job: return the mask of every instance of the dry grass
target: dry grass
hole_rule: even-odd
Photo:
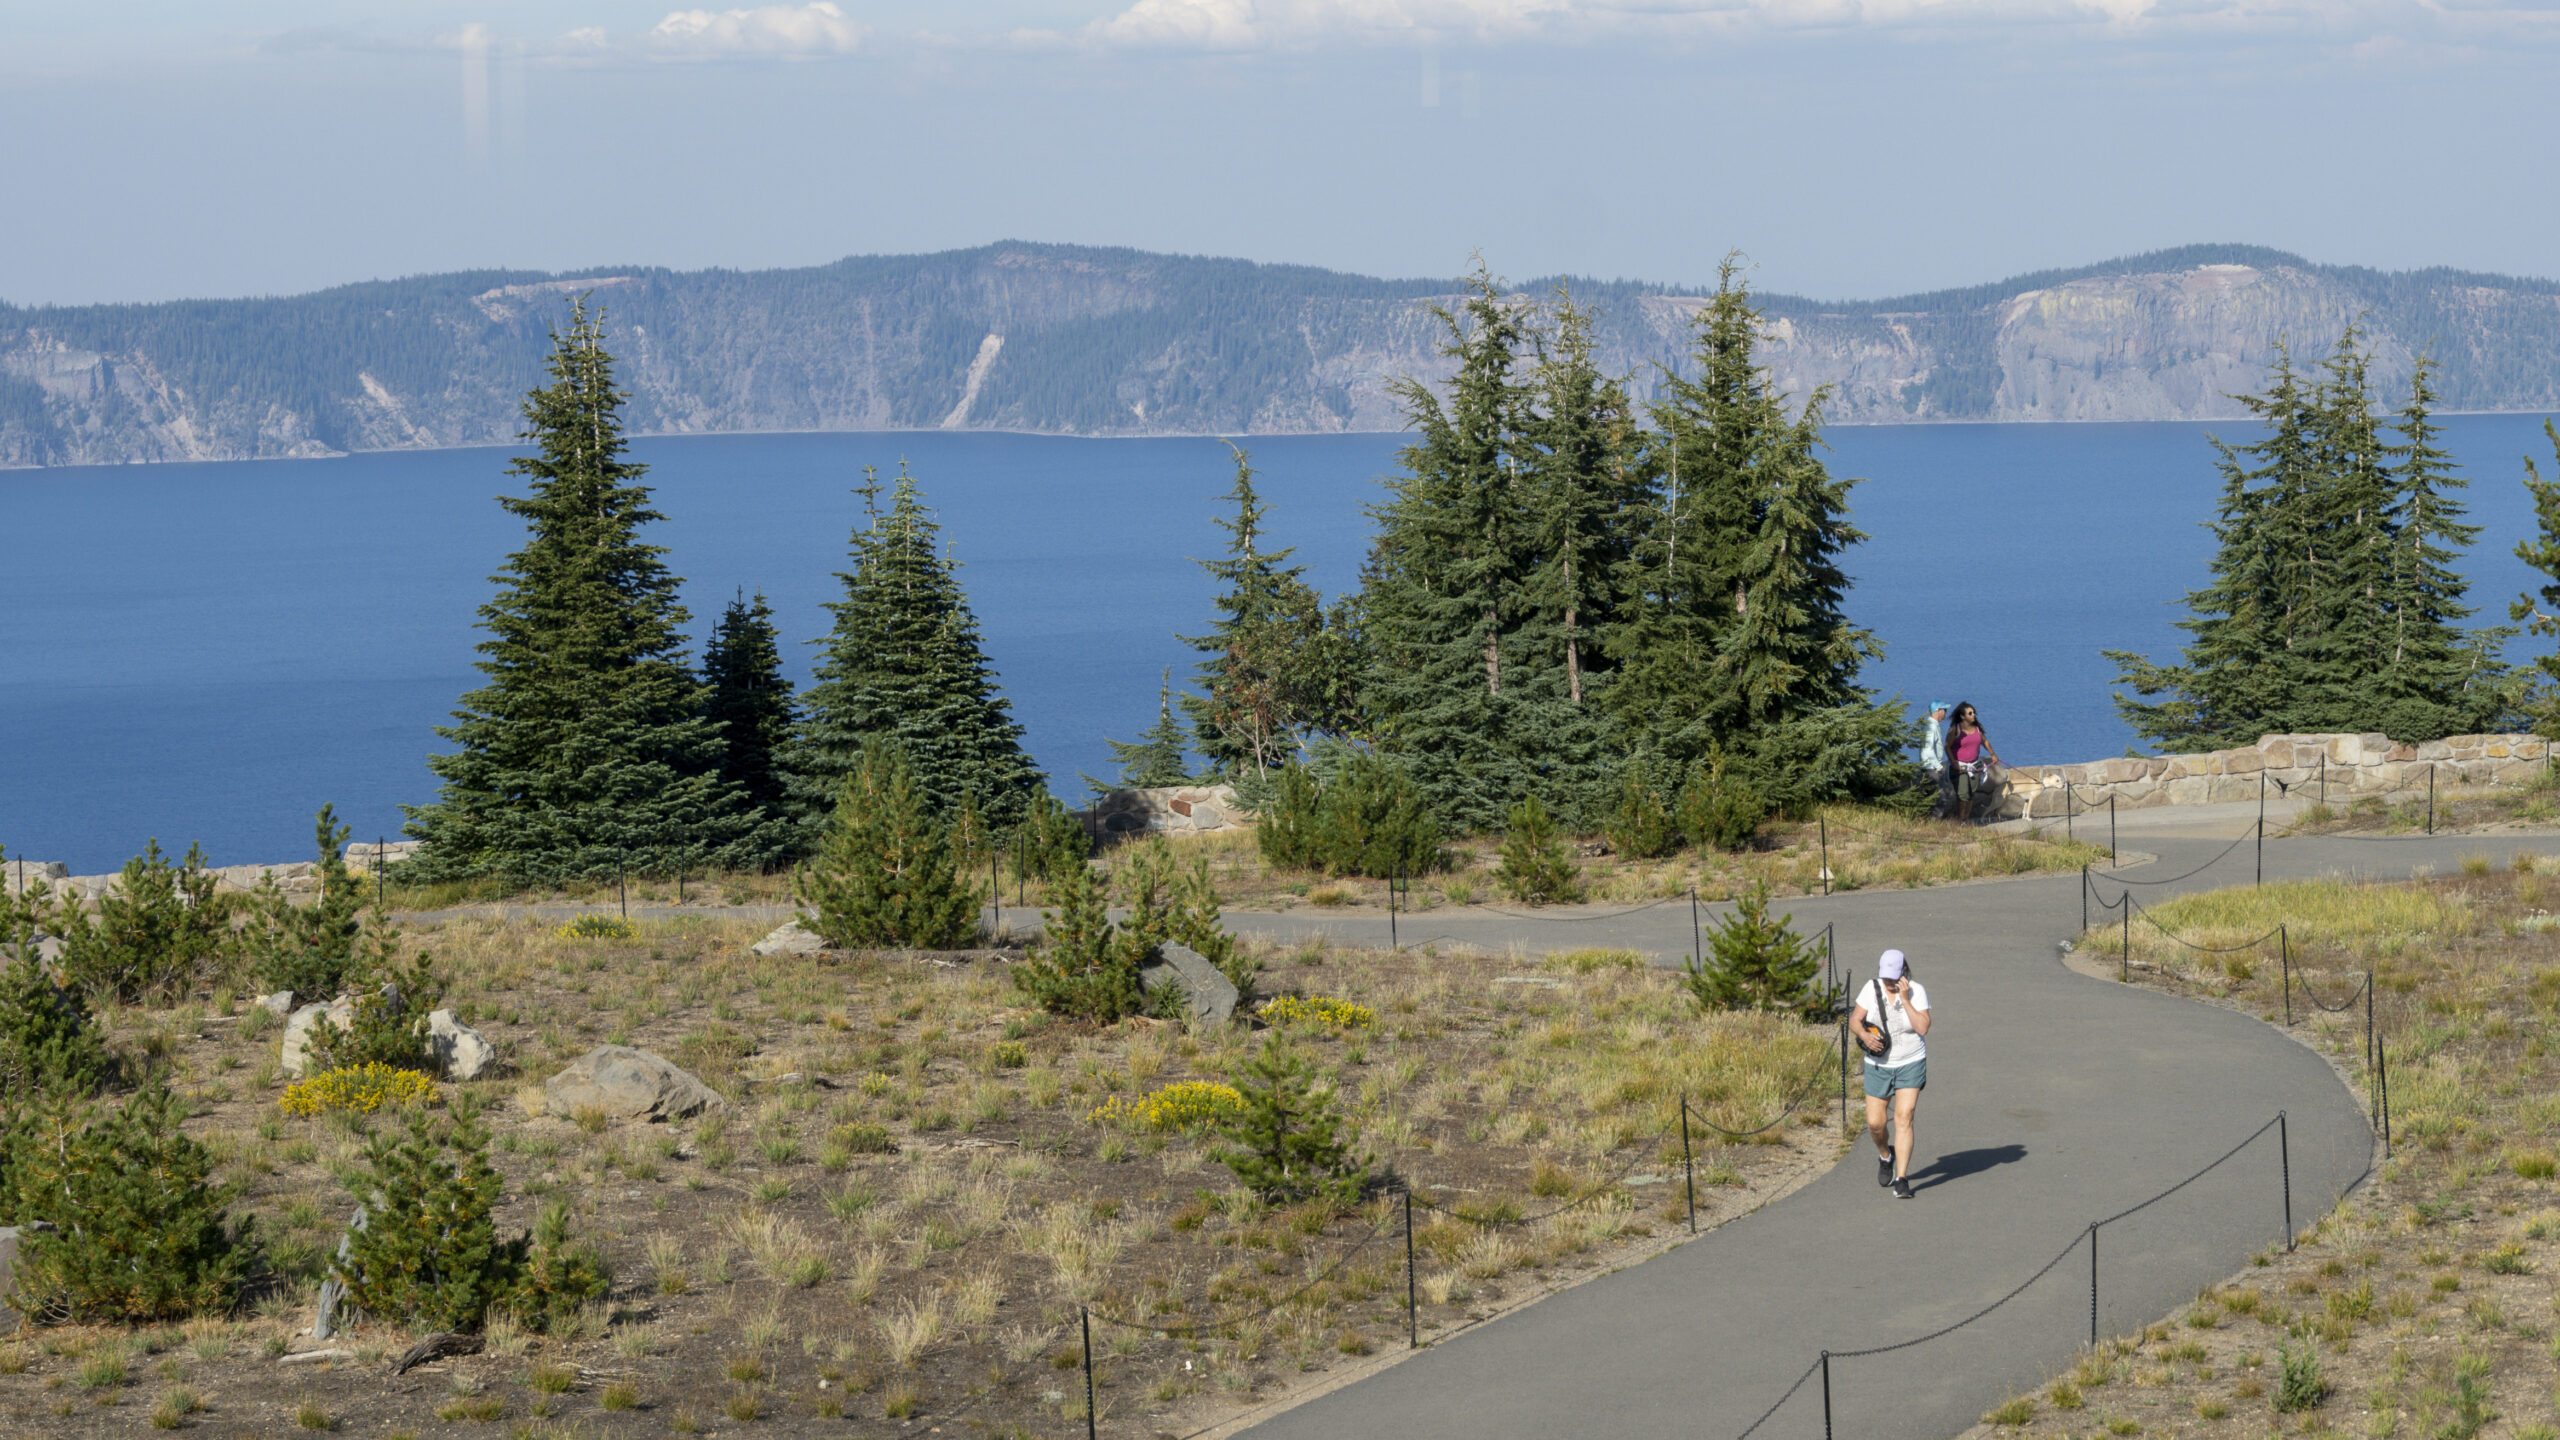
[[[2483,864],[2453,876],[2393,886],[2315,882],[2219,892],[2161,906],[2160,919],[2195,936],[2233,943],[2282,922],[2294,937],[2294,961],[2328,1003],[2341,1003],[2369,969],[2377,981],[2376,1018],[2387,1047],[2396,1150],[2374,1183],[2320,1222],[2290,1255],[2278,1250],[2141,1335],[2110,1342],[2046,1391],[2049,1405],[2006,1433],[2077,1435],[2099,1428],[2240,1436],[2288,1431],[2447,1440],[2483,1435],[2550,1437],[2560,1373],[2560,1190],[2560,1047],[2560,978],[2540,916],[2546,881],[2527,864],[2502,872]],[[2282,975],[2271,952],[2250,966],[2141,964],[2136,981],[2283,1021]],[[2365,1086],[2363,1015],[2314,1012],[2296,989],[2297,1032],[2333,1059],[2353,1085]],[[2277,1413],[2286,1351],[2317,1371],[2327,1399],[2300,1414]],[[2135,961],[2165,961],[2164,943],[2135,922]],[[2111,957],[2114,932],[2093,932],[2084,943]]]
[[[967,1427],[1040,1434],[1069,1428],[1046,1363],[1084,1303],[1112,1317],[1210,1331],[1187,1340],[1114,1327],[1107,1339],[1106,1414],[1180,1417],[1185,1430],[1401,1341],[1401,1258],[1370,1238],[1387,1211],[1274,1211],[1238,1191],[1202,1135],[1117,1128],[1089,1118],[1104,1101],[1187,1080],[1227,1080],[1258,1048],[1253,1033],[1196,1034],[1142,1020],[1104,1029],[1057,1023],[1017,1005],[1000,956],[760,958],[744,952],[762,926],[692,917],[641,921],[630,940],[563,941],[549,924],[460,919],[413,933],[453,978],[447,1001],[495,1042],[509,1068],[481,1082],[509,1195],[501,1231],[522,1232],[544,1202],[565,1200],[619,1277],[608,1308],[558,1337],[493,1323],[486,1352],[409,1391],[384,1391],[374,1362],[411,1338],[373,1326],[350,1342],[368,1362],[296,1373],[320,1413],[429,1434],[503,1419],[529,1433],[653,1434],[753,1415],[759,1434],[831,1433],[896,1401],[928,1427],[968,1406]],[[1744,1129],[1766,1123],[1831,1056],[1831,1034],[1760,1016],[1698,1017],[1671,976],[1616,955],[1493,955],[1262,947],[1263,992],[1337,996],[1375,1012],[1368,1028],[1293,1033],[1377,1161],[1476,1217],[1521,1216],[1585,1195],[1587,1203],[1533,1225],[1494,1228],[1442,1216],[1423,1226],[1424,1330],[1446,1332],[1548,1287],[1622,1263],[1671,1217],[1678,1144],[1664,1139],[1684,1089],[1707,1117]],[[203,1403],[184,1427],[290,1429],[292,1405],[272,1414],[273,1356],[293,1348],[352,1202],[338,1178],[361,1154],[364,1120],[288,1118],[276,1109],[275,1033],[199,996],[182,1010],[120,1009],[106,1019],[112,1042],[131,1052],[155,1035],[225,1178],[241,1180],[276,1273],[242,1316],[135,1334],[56,1330],[0,1345],[0,1433],[115,1434],[174,1386]],[[606,1040],[649,1048],[692,1070],[731,1101],[727,1112],[674,1126],[544,1114],[539,1081]],[[1701,1202],[1710,1223],[1738,1214],[1839,1147],[1818,1102],[1755,1145],[1700,1150]],[[599,1376],[550,1394],[528,1376]],[[86,1398],[132,1394],[121,1415]]]

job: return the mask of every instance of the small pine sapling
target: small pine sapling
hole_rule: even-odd
[[[1699,849],[1713,848],[1730,852],[1750,850],[1767,809],[1761,797],[1746,785],[1724,774],[1720,765],[1706,765],[1696,770],[1681,792],[1678,808],[1679,827]]]
[[[1026,825],[1031,874],[1051,884],[1063,883],[1087,865],[1092,853],[1092,842],[1081,818],[1043,788],[1031,797]]]
[[[1354,751],[1340,764],[1331,780],[1323,785],[1319,805],[1319,864],[1327,873],[1387,879],[1429,873],[1446,867],[1441,833],[1418,784],[1407,770],[1369,751]]]
[[[57,984],[43,963],[38,948],[41,918],[49,902],[48,888],[39,882],[22,895],[0,894],[0,1093],[21,1098],[60,1087],[81,1094],[92,1093],[114,1075],[115,1066],[80,995]],[[0,1213],[7,1211],[7,1191],[0,1187]]]
[[[958,949],[976,937],[983,896],[959,867],[947,825],[928,810],[906,757],[889,743],[874,736],[841,790],[833,819],[814,858],[795,879],[795,896],[816,911],[812,927],[834,948]]]
[[[1687,962],[1685,983],[1702,1011],[1755,1010],[1797,1013],[1815,1021],[1828,1017],[1833,1001],[1814,984],[1821,967],[1821,952],[1785,920],[1768,915],[1768,886],[1757,880],[1736,902],[1734,911],[1707,933],[1704,960]]]
[[[342,852],[351,830],[336,823],[333,806],[324,805],[315,819],[320,893],[315,904],[295,905],[274,884],[272,874],[264,877],[247,902],[248,920],[239,937],[252,975],[270,991],[290,991],[307,1001],[326,1001],[340,993],[361,961],[364,926],[361,917],[368,886],[348,868]]]
[[[1498,878],[1505,891],[1519,901],[1535,906],[1553,903],[1570,903],[1582,899],[1583,892],[1576,869],[1565,843],[1541,801],[1533,795],[1515,804],[1510,810]]]
[[[48,1323],[145,1324],[231,1310],[254,1260],[253,1221],[229,1222],[228,1207],[241,1191],[239,1184],[217,1182],[213,1153],[180,1130],[186,1108],[157,1078],[104,1118],[58,1094],[27,1108],[37,1113],[17,1131],[6,1172],[15,1193],[0,1201],[14,1221],[48,1221],[56,1228],[23,1236],[12,1307]]]
[[[1357,1203],[1370,1181],[1370,1161],[1346,1140],[1331,1088],[1317,1089],[1313,1070],[1306,1061],[1274,1039],[1234,1077],[1244,1107],[1218,1122],[1217,1131],[1223,1143],[1210,1157],[1229,1168],[1243,1185],[1271,1204],[1290,1204],[1319,1199],[1340,1208]]]
[[[1675,851],[1682,835],[1671,811],[1641,765],[1630,764],[1623,773],[1618,801],[1606,832],[1613,851],[1627,859],[1655,859]]]
[[[1278,770],[1271,784],[1272,795],[1256,826],[1257,845],[1264,863],[1274,869],[1293,870],[1317,869],[1321,866],[1322,852],[1319,785],[1313,774],[1303,766],[1292,762]]]
[[[218,877],[206,869],[201,849],[191,844],[184,858],[173,864],[153,839],[143,854],[127,862],[114,885],[97,900],[94,915],[76,891],[56,896],[43,927],[62,940],[61,979],[70,988],[134,1001],[193,981],[200,972],[221,962],[233,950],[230,898],[218,893]]]
[[[1044,912],[1043,939],[1011,972],[1017,988],[1045,1009],[1060,1015],[1108,1024],[1140,1010],[1144,1002],[1137,975],[1142,947],[1123,936],[1108,917],[1108,894],[1103,877],[1090,866],[1079,865],[1060,882],[1058,908]]]
[[[344,1029],[326,1023],[313,1027],[308,1052],[312,1073],[374,1063],[424,1073],[428,1071],[428,1017],[444,990],[428,951],[404,960],[398,944],[401,932],[391,926],[387,914],[377,908],[366,923],[360,949],[349,970],[351,1023]]]

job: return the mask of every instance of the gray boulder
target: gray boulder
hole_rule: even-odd
[[[285,990],[257,997],[253,1002],[255,1006],[266,1010],[279,1019],[287,1018],[293,1012],[296,993],[290,990]]]
[[[555,1116],[569,1116],[593,1108],[612,1118],[680,1119],[711,1109],[724,1108],[726,1101],[695,1077],[653,1052],[617,1045],[603,1045],[581,1057],[545,1084],[545,1109]]]
[[[1157,963],[1141,966],[1139,977],[1142,990],[1151,995],[1167,985],[1173,986],[1185,997],[1193,1024],[1204,1026],[1223,1026],[1229,1023],[1241,998],[1239,990],[1213,963],[1188,947],[1167,943],[1159,948]]]
[[[798,920],[794,920],[774,930],[750,948],[752,953],[759,955],[809,955],[819,953],[826,948],[824,940]]]
[[[469,1081],[488,1073],[495,1063],[496,1053],[493,1045],[475,1029],[460,1022],[449,1008],[430,1012],[427,1050],[439,1073],[453,1081]]]
[[[15,1271],[22,1234],[41,1231],[50,1233],[55,1227],[49,1222],[37,1221],[21,1226],[0,1227],[0,1335],[12,1334],[20,1325],[20,1316],[6,1303],[6,1298],[15,1288]]]
[[[327,1341],[357,1318],[351,1307],[344,1305],[345,1283],[333,1273],[324,1280],[319,1293],[312,1334],[315,1340]],[[339,1266],[346,1266],[351,1257],[353,1234],[367,1227],[367,1209],[361,1204],[356,1207],[335,1255]]]
[[[293,1010],[287,1020],[281,1044],[280,1061],[284,1073],[295,1078],[304,1077],[308,1064],[307,1053],[315,1034],[315,1027],[324,1021],[341,1030],[350,1029],[353,1019],[353,1004],[350,998],[343,996],[326,1004],[307,1004]]]

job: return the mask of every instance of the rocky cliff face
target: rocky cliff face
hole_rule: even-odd
[[[1395,380],[1446,375],[1433,306],[1451,301],[1447,283],[1382,281],[1306,269],[1070,247],[1005,245],[926,257],[864,257],[801,271],[605,272],[570,277],[484,272],[361,285],[279,300],[0,310],[0,465],[310,456],[357,450],[502,442],[515,436],[520,395],[539,379],[548,330],[574,292],[605,306],[638,430],[670,433],[966,427],[1077,434],[1325,432],[1398,428]],[[2560,409],[2560,285],[2438,271],[2393,274],[2319,266],[2274,251],[2202,246],[1960,291],[1851,305],[1764,296],[1772,373],[1794,394],[1831,386],[1831,416],[1841,423],[2207,419],[2245,414],[2229,396],[2257,389],[2281,342],[2311,361],[2362,316],[2385,391],[2405,386],[2415,355],[2431,349],[2442,365],[2446,409]],[[1701,296],[1652,285],[1575,283],[1576,296],[1597,309],[1602,360],[1648,395],[1657,365],[1679,365]]]

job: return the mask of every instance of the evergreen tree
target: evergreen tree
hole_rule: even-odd
[[[1129,942],[1107,916],[1109,899],[1104,879],[1089,865],[1079,864],[1069,873],[1052,881],[1059,887],[1060,904],[1055,911],[1044,911],[1041,940],[1011,972],[1016,987],[1046,1010],[1071,1018],[1109,1024],[1140,1010],[1143,1001],[1137,973],[1142,959],[1139,946]]]
[[[500,594],[481,609],[480,669],[490,683],[464,696],[454,724],[436,732],[459,748],[428,762],[443,784],[436,804],[409,808],[407,832],[425,843],[411,863],[421,880],[485,876],[554,881],[711,863],[737,869],[765,869],[785,839],[720,781],[721,743],[686,659],[682,627],[689,618],[660,548],[639,541],[641,527],[656,520],[640,465],[626,458],[621,404],[600,324],[579,300],[565,332],[554,331],[549,384],[530,392],[522,408],[536,453],[508,466],[531,481],[529,494],[499,501],[531,534],[495,579]]]
[[[291,991],[303,1000],[324,1002],[338,994],[359,961],[363,931],[362,911],[367,887],[346,865],[343,852],[350,830],[335,821],[333,806],[324,805],[315,819],[319,897],[310,905],[296,905],[266,878],[250,899],[248,923],[241,932],[242,946],[258,983],[273,991]]]
[[[112,1077],[115,1067],[82,996],[55,983],[38,949],[51,896],[40,881],[19,894],[0,892],[0,1093],[23,1099],[56,1090],[88,1094]],[[4,1174],[0,1174],[0,1217],[5,1217],[12,1203]],[[0,1121],[0,1150],[8,1146],[7,1124]]]
[[[792,687],[783,672],[778,636],[765,596],[759,591],[750,601],[742,592],[726,607],[704,652],[704,714],[717,725],[724,746],[719,776],[743,801],[772,818],[786,815],[788,807],[781,765],[797,717]]]
[[[991,826],[1009,828],[1024,821],[1040,777],[1021,745],[1022,732],[1000,690],[952,561],[940,552],[939,532],[913,480],[902,467],[885,511],[879,507],[879,477],[867,468],[859,489],[868,523],[853,532],[843,600],[828,605],[836,620],[803,705],[787,786],[794,800],[818,814],[831,805],[873,738],[892,740],[904,754],[923,802],[937,815],[948,816],[967,803]]]
[[[127,862],[113,885],[92,906],[76,891],[54,895],[43,928],[61,940],[60,975],[67,988],[86,993],[105,993],[127,1002],[184,988],[224,961],[233,946],[234,897],[223,895],[198,846],[191,844],[185,856],[173,864],[153,839],[147,842],[145,853]]]
[[[1345,1138],[1331,1090],[1316,1090],[1314,1073],[1305,1060],[1272,1037],[1235,1078],[1245,1103],[1241,1111],[1217,1124],[1222,1144],[1210,1157],[1229,1168],[1245,1187],[1271,1204],[1289,1204],[1321,1199],[1339,1207],[1356,1203],[1368,1184],[1369,1161]]]
[[[1158,721],[1134,743],[1105,739],[1120,767],[1117,784],[1108,784],[1086,777],[1090,789],[1098,796],[1120,789],[1139,789],[1178,786],[1190,783],[1182,726],[1174,719],[1168,669],[1160,686]]]
[[[1515,899],[1534,906],[1579,901],[1583,892],[1567,848],[1541,802],[1533,795],[1520,800],[1509,812],[1498,878],[1505,891]]]
[[[1649,859],[1663,857],[1676,849],[1680,838],[1679,828],[1644,762],[1628,764],[1622,771],[1617,805],[1612,815],[1607,834],[1614,852],[1629,859]]]
[[[1265,508],[1255,487],[1249,453],[1229,442],[1236,464],[1235,484],[1225,497],[1235,503],[1235,518],[1216,521],[1229,537],[1225,557],[1198,562],[1222,588],[1214,603],[1217,617],[1207,635],[1178,637],[1207,657],[1195,668],[1200,694],[1181,701],[1210,772],[1257,789],[1296,752],[1309,734],[1344,734],[1355,726],[1356,645],[1346,609],[1327,613],[1317,593],[1303,581],[1304,567],[1290,563],[1292,548],[1264,549]]]
[[[1603,375],[1593,356],[1592,317],[1560,286],[1551,326],[1533,339],[1541,352],[1533,380],[1525,438],[1531,450],[1536,559],[1528,582],[1529,602],[1540,624],[1549,628],[1563,664],[1567,699],[1578,707],[1609,664],[1595,638],[1608,633],[1620,617],[1633,559],[1633,538],[1622,518],[1643,502],[1646,487],[1634,454],[1632,407],[1623,382]]]
[[[1399,389],[1416,441],[1399,456],[1405,473],[1389,482],[1362,596],[1365,677],[1360,697],[1378,743],[1412,768],[1443,816],[1464,829],[1494,830],[1517,797],[1536,792],[1567,817],[1584,817],[1605,784],[1603,735],[1596,716],[1573,702],[1558,600],[1576,598],[1540,576],[1552,554],[1554,504],[1543,506],[1539,470],[1545,457],[1528,432],[1535,417],[1532,390],[1519,374],[1527,321],[1480,265],[1460,312],[1437,312],[1449,335],[1442,351],[1456,363],[1446,402],[1430,387],[1408,379]]]
[[[2546,583],[2518,597],[2510,606],[2510,617],[2532,634],[2541,637],[2560,635],[2560,427],[2546,419],[2545,432],[2554,449],[2555,469],[2551,478],[2545,480],[2531,456],[2525,458],[2524,484],[2533,501],[2537,520],[2536,535],[2519,542],[2514,552],[2517,558],[2546,577]],[[2532,702],[2538,734],[2560,740],[2560,651],[2539,657],[2535,662],[2541,685]]]
[[[833,821],[813,859],[795,880],[795,899],[816,911],[811,927],[836,948],[955,949],[968,943],[978,932],[978,910],[985,900],[958,870],[947,823],[926,807],[911,766],[889,741],[876,736],[867,742],[859,766],[844,784]]]
[[[2215,442],[2224,479],[2210,583],[2189,595],[2184,664],[2164,666],[2132,652],[2106,651],[2140,700],[2116,696],[2119,709],[2138,731],[2172,749],[2199,750],[2249,744],[2265,733],[2380,730],[2409,741],[2489,726],[2512,702],[2513,685],[2494,651],[2510,632],[2496,629],[2466,635],[2455,627],[2469,612],[2454,560],[2476,533],[2447,492],[2461,485],[2437,439],[2431,363],[2420,361],[2408,403],[2394,416],[2400,443],[2390,443],[2375,403],[2360,330],[2350,325],[2315,382],[2306,384],[2281,350],[2265,395],[2241,397],[2266,428],[2248,447]]]
[[[1831,1007],[1831,997],[1821,993],[1815,983],[1821,969],[1821,952],[1808,939],[1797,934],[1785,918],[1769,916],[1767,882],[1758,880],[1736,900],[1734,911],[1709,931],[1706,956],[1685,965],[1685,983],[1702,1011],[1746,1009],[1797,1013],[1810,1020],[1822,1019]]]
[[[218,1182],[212,1152],[180,1129],[187,1112],[165,1084],[156,1078],[105,1118],[58,1101],[41,1106],[31,1126],[34,1142],[15,1144],[7,1170],[17,1193],[0,1201],[16,1222],[48,1221],[56,1228],[23,1235],[14,1295],[0,1298],[23,1314],[53,1323],[146,1324],[230,1311],[254,1259],[251,1222],[230,1223],[227,1209],[243,1188],[238,1182]]]

